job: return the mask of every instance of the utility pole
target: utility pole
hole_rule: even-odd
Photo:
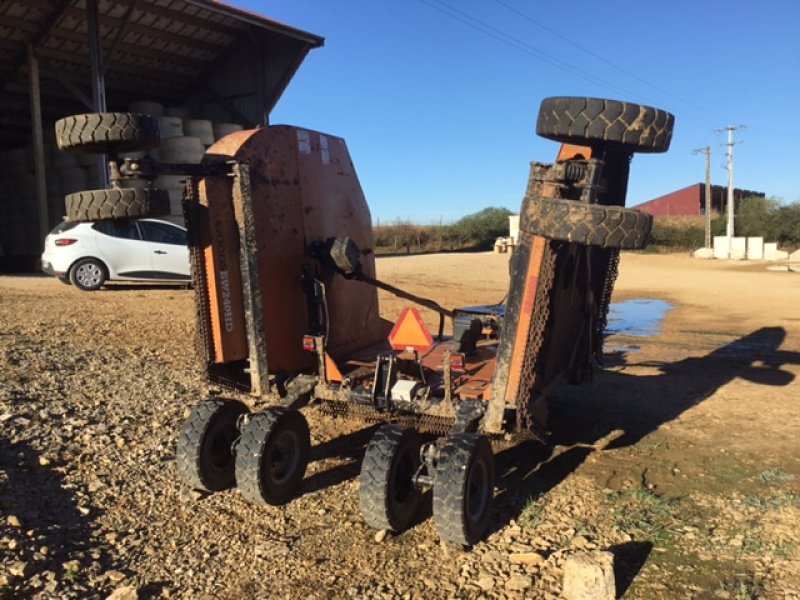
[[[705,154],[706,158],[705,177],[705,202],[704,206],[705,220],[705,248],[711,248],[711,150],[709,145],[704,148],[693,150],[693,155],[701,154]]]
[[[728,171],[727,208],[727,214],[726,235],[728,242],[728,249],[731,250],[732,239],[734,236],[734,178],[733,155],[733,147],[735,144],[733,140],[733,132],[737,129],[745,128],[740,124],[739,126],[729,126],[723,129],[715,130],[719,132],[727,131],[728,136],[726,156],[727,160],[726,167]]]

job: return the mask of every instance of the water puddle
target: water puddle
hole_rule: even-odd
[[[672,305],[664,300],[652,299],[634,299],[610,305],[606,330],[606,335],[621,335],[637,337],[649,337],[659,335],[661,324],[668,310],[672,309]]]

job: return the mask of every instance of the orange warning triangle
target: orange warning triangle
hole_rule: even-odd
[[[418,310],[412,307],[407,307],[401,313],[388,337],[388,339],[393,349],[402,351],[408,348],[412,348],[418,351],[423,352],[427,351],[433,344],[433,339],[431,334],[425,325]]]

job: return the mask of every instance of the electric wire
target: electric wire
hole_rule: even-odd
[[[659,103],[652,99],[593,75],[584,70],[554,56],[487,23],[463,11],[448,4],[442,0],[419,0],[425,5],[469,27],[542,61],[547,63],[556,68],[590,82],[612,92],[620,94],[630,99],[635,99],[652,105]],[[679,118],[705,127],[709,119],[704,123],[695,118],[682,114]]]
[[[531,17],[525,13],[511,6],[502,0],[496,0],[494,1],[508,10],[547,32],[609,66],[634,79],[657,90],[662,93],[719,121],[719,116],[692,102],[675,94],[669,90],[652,82],[621,66],[606,58],[592,50],[574,41]]]

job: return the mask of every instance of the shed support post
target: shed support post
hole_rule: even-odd
[[[106,94],[104,76],[102,49],[99,27],[98,0],[86,0],[87,24],[89,43],[93,108],[95,112],[106,112]],[[108,187],[108,175],[106,167],[106,155],[99,155],[97,167],[99,169],[100,183],[103,188]]]
[[[39,248],[50,230],[46,181],[41,102],[39,68],[33,45],[29,43],[27,48],[28,60],[28,71],[31,109],[32,137],[34,156],[34,171],[36,183],[36,188],[39,234]]]

